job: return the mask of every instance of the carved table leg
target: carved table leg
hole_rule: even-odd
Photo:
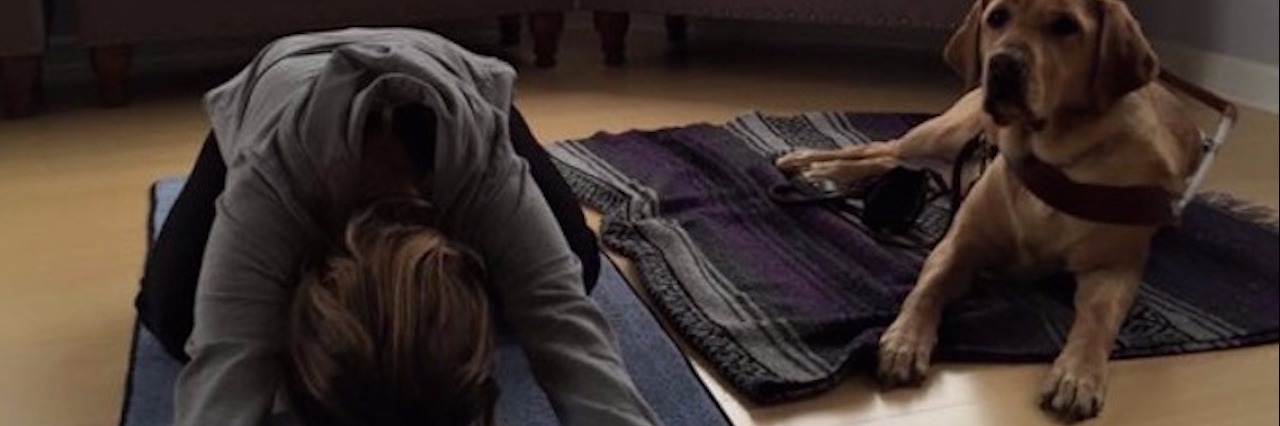
[[[92,64],[97,80],[99,97],[102,104],[107,107],[118,107],[127,104],[129,99],[129,71],[131,59],[131,48],[127,45],[107,45],[92,48],[91,56]]]
[[[555,66],[559,43],[564,27],[564,12],[538,12],[530,15],[529,20],[530,31],[534,40],[535,66],[542,68],[549,68]]]
[[[610,12],[598,11],[593,14],[595,27],[601,39],[601,47],[604,54],[604,61],[607,66],[621,66],[625,61],[625,37],[630,24],[629,14],[624,12]]]
[[[4,112],[6,116],[18,118],[32,115],[39,104],[42,56],[38,55],[10,57],[0,58],[0,97],[4,102]]]

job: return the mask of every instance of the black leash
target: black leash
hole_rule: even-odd
[[[831,181],[811,181],[795,175],[786,183],[769,188],[770,199],[781,204],[814,204],[823,205],[852,214],[876,241],[900,247],[914,249],[931,249],[945,236],[962,202],[997,153],[994,146],[987,143],[985,137],[979,136],[966,143],[953,161],[950,186],[940,174],[932,170],[899,166],[865,184],[846,188]],[[938,234],[924,240],[909,237],[912,230],[920,230],[920,234],[928,234],[921,227],[920,220],[926,209],[939,198],[950,195],[951,200],[945,223]],[[963,181],[965,168],[976,159],[978,167],[976,178],[966,185]]]

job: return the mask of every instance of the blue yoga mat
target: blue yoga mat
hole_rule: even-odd
[[[617,334],[627,368],[639,388],[666,425],[728,425],[725,416],[651,313],[637,298],[615,267],[606,261],[592,297],[604,312]],[[136,325],[120,425],[132,426],[171,425],[174,384],[182,364],[167,355],[160,344],[144,326]],[[498,405],[498,421],[507,425],[558,425],[549,403],[534,379],[524,354],[512,338],[499,338],[501,362],[498,371],[501,394]],[[149,219],[149,235],[155,236],[183,184],[183,179],[167,179],[157,182],[152,189],[152,213]]]

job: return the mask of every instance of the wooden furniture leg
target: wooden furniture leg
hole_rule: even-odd
[[[629,27],[629,14],[624,12],[610,12],[598,11],[593,14],[595,27],[601,39],[601,47],[604,54],[604,63],[609,66],[621,66],[625,61],[625,37]]]
[[[504,47],[510,47],[520,44],[520,34],[522,27],[520,20],[521,15],[504,15],[499,17],[500,45]]]
[[[4,114],[9,117],[25,117],[33,114],[39,105],[42,56],[37,55],[0,58],[0,97],[4,103]]]
[[[538,12],[529,15],[529,24],[534,43],[535,65],[541,68],[549,68],[555,66],[559,43],[564,27],[565,16],[563,12]]]
[[[669,44],[667,51],[667,58],[673,62],[682,63],[686,61],[688,56],[688,48],[687,44],[688,36],[688,21],[686,16],[680,15],[667,15],[665,18],[665,25]]]
[[[92,48],[91,55],[92,66],[96,75],[99,99],[103,106],[110,107],[118,107],[127,104],[129,99],[129,90],[128,77],[131,59],[131,48],[127,45],[107,45]]]
[[[667,38],[670,43],[677,44],[681,44],[686,42],[688,38],[687,30],[688,26],[687,17],[682,15],[667,15],[665,18],[665,25],[667,33]]]

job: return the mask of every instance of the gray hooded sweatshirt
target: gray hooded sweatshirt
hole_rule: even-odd
[[[436,35],[405,29],[352,29],[287,37],[270,44],[237,76],[207,94],[205,103],[228,170],[225,192],[219,197],[198,286],[194,329],[186,347],[191,360],[181,372],[176,391],[176,423],[180,425],[255,425],[269,423],[282,382],[285,320],[302,263],[313,249],[335,239],[325,229],[348,212],[353,199],[366,115],[388,106],[419,102],[437,113],[436,154],[428,193],[438,210],[439,225],[448,235],[478,251],[486,264],[506,322],[523,347],[560,421],[568,425],[647,425],[657,420],[627,375],[611,328],[582,288],[581,269],[524,162],[511,148],[507,125],[515,71],[496,59],[475,55]]]

